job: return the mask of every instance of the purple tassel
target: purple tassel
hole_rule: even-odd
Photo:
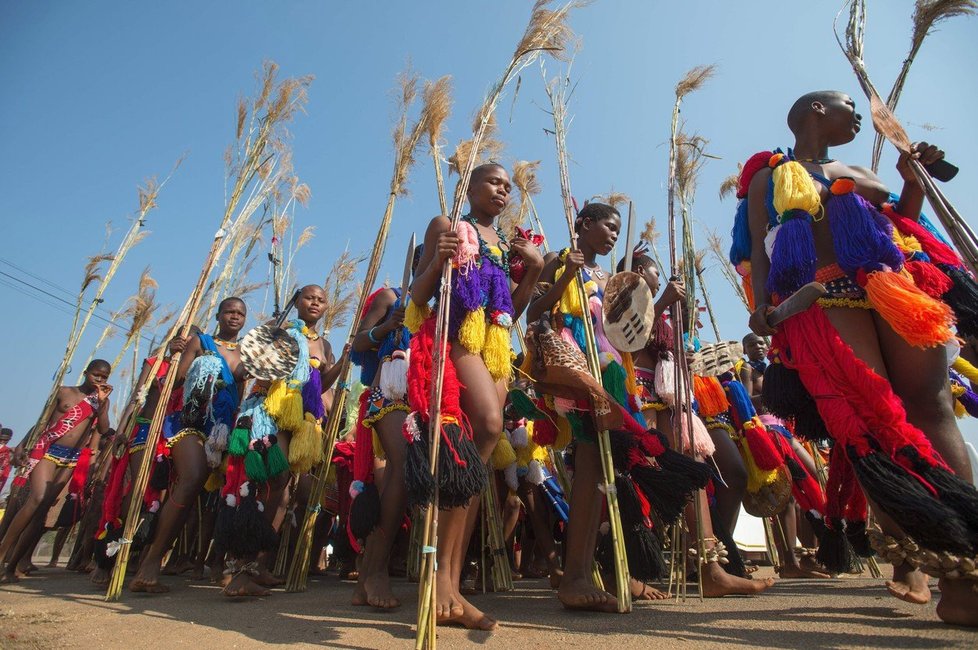
[[[313,415],[317,420],[324,417],[325,411],[322,399],[322,390],[321,375],[318,368],[310,368],[309,380],[304,385],[301,392],[304,411]]]
[[[453,276],[453,289],[450,307],[449,334],[454,340],[467,314],[482,306],[485,292],[484,270],[474,266],[465,274],[460,273],[456,270]],[[484,263],[483,268],[492,264]]]
[[[875,217],[876,210],[867,201],[857,194],[850,192],[842,195],[834,195],[827,205],[831,232],[839,266],[850,276],[854,276],[858,269],[872,270],[884,264],[894,271],[902,268],[904,256],[892,241],[892,226],[887,219],[885,224]]]
[[[490,263],[483,264],[482,272],[487,299],[487,310],[488,314],[498,311],[506,312],[512,316],[514,312],[509,279],[503,270]]]
[[[815,278],[816,256],[813,233],[810,223],[811,215],[801,210],[792,210],[778,230],[771,257],[771,266],[767,283],[767,291],[786,297]]]

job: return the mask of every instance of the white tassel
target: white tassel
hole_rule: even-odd
[[[665,403],[670,406],[675,405],[675,364],[670,353],[667,359],[660,359],[656,367],[655,378],[655,388],[656,392]]]
[[[249,495],[249,482],[244,482],[239,489],[239,495],[244,498]]]
[[[232,507],[236,507],[237,503],[236,497],[232,494],[228,494],[225,499],[227,506]]]
[[[529,435],[525,426],[521,425],[512,430],[509,434],[511,445],[515,448],[522,448],[527,446],[529,439]]]
[[[512,463],[503,470],[505,482],[510,489],[514,491],[518,490],[518,482],[517,467],[516,463]]]
[[[382,365],[380,373],[380,389],[385,398],[392,400],[402,400],[407,394],[407,373],[409,365],[409,351],[398,350],[393,352],[391,358]]]
[[[528,464],[527,481],[534,485],[540,485],[545,481],[547,477],[542,465],[538,460],[533,460]]]
[[[212,469],[220,467],[223,459],[223,452],[214,448],[209,438],[204,447],[207,465]]]

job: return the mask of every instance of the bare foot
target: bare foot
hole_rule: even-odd
[[[366,596],[366,600],[367,604],[380,609],[392,609],[400,606],[401,602],[394,596],[390,588],[389,577],[385,572],[381,571],[365,578],[363,582],[363,590]]]
[[[563,571],[559,568],[552,568],[550,571],[549,580],[551,589],[559,589],[563,576]]]
[[[191,580],[197,581],[201,581],[205,579],[204,564],[195,564],[189,576]]]
[[[978,595],[974,588],[976,582],[969,580],[952,580],[945,578],[941,578],[938,583],[942,595],[935,612],[947,624],[973,627],[978,627]]]
[[[579,610],[586,610],[607,613],[618,613],[617,599],[610,594],[592,585],[588,578],[584,577],[574,580],[568,580],[565,575],[556,595],[565,608]]]
[[[438,624],[442,624],[451,622],[463,616],[465,612],[461,598],[458,594],[447,571],[439,571],[435,573],[436,585],[436,619]]]
[[[782,566],[778,571],[779,577],[787,579],[826,579],[831,577],[829,574],[818,570],[804,568],[796,564]]]
[[[762,580],[747,579],[734,576],[728,573],[716,562],[709,562],[702,567],[703,577],[703,596],[711,598],[729,595],[754,595],[763,592],[775,583],[773,577]]]
[[[57,561],[52,559],[46,566],[48,568],[56,568],[58,567],[58,563]]]
[[[260,567],[258,575],[252,577],[251,581],[259,585],[266,587],[275,587],[283,585],[286,581],[282,578],[276,576],[264,567]]]
[[[890,594],[899,599],[912,604],[927,604],[932,598],[927,576],[918,570],[912,568],[906,564],[898,566],[894,566],[893,580],[886,582],[886,587]]]
[[[244,572],[240,572],[232,578],[224,588],[222,593],[227,597],[232,598],[266,597],[272,594],[270,590],[256,583],[248,573]]]
[[[193,569],[195,564],[187,558],[182,558],[174,562],[168,563],[166,567],[164,567],[161,573],[164,575],[179,575]]]
[[[90,578],[91,583],[96,586],[101,587],[107,586],[110,580],[111,573],[107,569],[96,568],[96,570],[91,573]]]
[[[630,578],[630,589],[633,600],[651,601],[654,600],[664,600],[670,597],[665,593],[633,578]]]
[[[158,582],[158,580],[147,580],[136,577],[130,582],[129,589],[135,593],[141,593],[156,594],[167,593],[170,591],[169,587]]]
[[[210,568],[209,575],[209,579],[212,585],[213,584],[219,585],[224,584],[224,575],[222,570],[218,563],[214,563]]]
[[[12,584],[20,582],[20,579],[15,571],[5,571],[0,578],[0,584]]]
[[[447,621],[448,624],[460,625],[468,629],[487,631],[492,631],[498,626],[498,622],[475,607],[469,601],[455,593],[456,600],[461,604],[462,610],[462,614],[459,616]]]

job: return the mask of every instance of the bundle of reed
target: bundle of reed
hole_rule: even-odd
[[[648,244],[649,250],[658,268],[661,277],[664,273],[665,267],[658,252],[658,241],[662,235],[657,228],[656,220],[653,216],[645,223],[643,231],[640,235],[640,239]]]
[[[159,284],[149,274],[150,268],[146,267],[139,277],[137,293],[130,297],[122,314],[130,318],[130,324],[126,332],[126,337],[122,347],[112,362],[112,369],[117,367],[128,350],[140,337],[143,329],[152,317],[157,307],[155,302],[156,290]]]
[[[109,322],[102,331],[95,345],[81,368],[87,368],[95,356],[105,343],[115,335],[120,327],[116,321],[120,320],[123,316],[123,310],[111,313],[109,318]]]
[[[516,161],[513,166],[512,182],[516,186],[520,193],[519,218],[520,223],[524,223],[527,207],[533,218],[535,228],[544,238],[542,245],[544,252],[549,252],[549,246],[543,225],[532,198],[541,192],[542,188],[537,175],[537,171],[542,161],[536,161]]]
[[[978,7],[976,0],[916,0],[912,18],[911,42],[908,53],[886,99],[886,105],[891,111],[895,111],[906,82],[910,69],[924,41],[937,24],[953,17],[974,15]],[[878,172],[883,145],[883,135],[878,131],[874,138],[871,165],[873,171]]]
[[[706,235],[707,245],[710,252],[715,259],[724,278],[731,287],[749,313],[750,309],[746,294],[742,284],[739,280],[739,278],[729,263],[729,258],[725,252],[723,243],[720,237],[716,231],[707,231]]]
[[[617,495],[615,488],[615,472],[612,459],[609,431],[605,430],[597,433],[604,485],[600,487],[606,496],[611,535],[614,551],[614,569],[616,580],[616,594],[619,612],[631,612],[630,579]],[[555,78],[546,84],[546,92],[550,99],[563,208],[572,248],[577,248],[577,234],[574,227],[576,216],[568,169],[568,155],[566,146],[567,104],[567,90],[570,85],[569,76]],[[586,345],[585,353],[589,370],[597,382],[601,383],[601,370],[592,319],[586,316],[583,320]],[[574,283],[582,305],[589,305],[582,273],[578,270]]]
[[[833,25],[833,31],[839,46],[848,60],[864,92],[869,100],[874,127],[902,153],[911,153],[912,144],[904,129],[890,109],[883,103],[868,74],[863,57],[866,13],[864,0],[846,0]],[[973,273],[978,273],[978,236],[942,192],[928,172],[918,160],[910,158],[910,166],[930,203],[963,260]],[[837,24],[839,17],[847,5],[850,9],[849,18],[845,32],[845,44],[838,33]]]
[[[426,82],[424,89],[424,96],[423,100],[429,112],[426,128],[430,154],[432,158],[435,172],[438,199],[441,215],[447,215],[448,209],[445,191],[441,151],[445,123],[450,114],[452,102],[451,95],[451,76],[443,76],[435,82]]]
[[[148,233],[143,230],[149,212],[156,207],[159,193],[182,162],[182,158],[176,164],[170,174],[161,182],[151,179],[147,180],[144,186],[137,187],[138,209],[130,226],[113,255],[101,253],[90,258],[86,264],[65,351],[54,377],[52,386],[39,418],[26,439],[25,448],[29,449],[36,443],[54,409],[55,400],[82,337],[98,305],[103,302],[103,296],[113,278],[130,250],[145,238]],[[98,285],[82,317],[82,306],[85,301],[85,293],[96,281]],[[103,274],[100,267],[107,261],[108,265]]]
[[[409,129],[408,112],[415,99],[418,79],[416,75],[405,73],[398,78],[400,116],[393,133],[394,163],[387,203],[370,256],[365,276],[359,292],[357,307],[352,313],[346,342],[351,343],[358,330],[366,302],[373,289],[382,260],[397,198],[405,194],[408,173],[415,160],[415,149],[422,135],[426,132],[430,111],[429,106],[423,104],[418,120]],[[311,551],[313,531],[326,485],[327,470],[332,454],[349,389],[351,364],[348,356],[341,360],[340,379],[324,427],[324,464],[315,472],[307,509],[298,535],[296,548],[286,579],[286,592],[304,591],[307,583],[307,568]]]
[[[275,168],[277,154],[286,136],[284,126],[304,104],[311,77],[291,78],[277,83],[278,66],[272,62],[266,62],[263,69],[260,92],[249,109],[242,99],[238,106],[235,150],[227,155],[228,176],[233,181],[224,212],[195,285],[183,307],[177,323],[182,337],[189,336],[193,316],[199,308],[207,282],[218,260],[236,231],[244,223],[247,213],[239,211],[242,200],[249,192],[251,200],[259,200],[268,189],[267,171]],[[106,600],[117,600],[121,594],[131,548],[130,544],[139,521],[141,500],[133,498],[125,518],[120,547],[106,595]],[[147,448],[153,449],[158,441],[168,401],[175,381],[181,353],[173,355],[161,387],[157,406],[154,412],[147,437]],[[145,454],[132,486],[132,494],[143,494],[148,480],[154,454]],[[163,358],[160,353],[148,378],[155,378]],[[137,396],[137,400],[144,403],[149,384],[148,380]]]
[[[509,591],[513,590],[513,578],[505,543],[505,538],[502,520],[496,493],[495,480],[489,480],[483,492],[482,505],[487,531],[486,540],[491,556],[489,560],[493,590],[497,592]],[[480,574],[484,576],[487,562],[483,561]],[[487,470],[489,477],[493,476],[494,472],[490,463]]]
[[[693,260],[696,254],[692,244],[692,229],[689,214],[689,203],[695,190],[696,176],[702,164],[702,140],[681,134],[679,121],[681,102],[689,94],[701,88],[717,71],[714,65],[694,67],[677,83],[671,121],[669,148],[668,197],[668,240],[670,260],[670,277],[677,277],[680,272],[680,256]],[[680,317],[682,304],[678,301],[670,308],[673,314],[675,379],[674,390],[676,405],[673,410],[674,447],[686,453],[680,432],[684,421],[686,431],[693,431],[692,417],[695,417],[689,392],[692,386],[692,378],[684,350],[686,325]],[[685,556],[677,562],[677,553],[682,553],[686,547],[682,528],[674,525],[673,552],[673,571],[678,589],[676,594],[685,598],[686,581],[679,573],[685,574]],[[694,498],[697,543],[696,558],[705,558],[705,537],[703,525],[702,490]],[[678,195],[683,222],[683,239],[681,251],[676,238],[676,201]],[[687,288],[688,295],[693,295],[693,264],[688,265]],[[691,337],[695,332],[695,309],[690,309]],[[698,570],[699,594],[703,599],[702,570]],[[689,455],[695,453],[690,439]]]
[[[557,57],[561,56],[568,41],[574,35],[566,21],[570,11],[581,2],[570,2],[555,9],[548,8],[548,0],[538,0],[534,5],[529,23],[501,77],[494,82],[478,112],[474,132],[466,156],[456,156],[459,179],[450,216],[451,228],[455,229],[459,223],[471,174],[476,164],[477,156],[503,90],[527,66],[533,63],[543,51]],[[444,362],[447,351],[448,321],[451,293],[451,264],[447,260],[442,272],[433,349],[433,380],[430,400],[431,410],[429,414],[430,466],[434,474],[437,470],[441,420],[441,397],[444,379]],[[421,580],[419,588],[419,606],[416,639],[416,649],[436,647],[435,570],[435,548],[437,537],[438,494],[436,489],[434,503],[426,510]]]

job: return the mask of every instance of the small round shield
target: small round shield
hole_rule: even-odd
[[[635,352],[643,349],[651,338],[655,321],[654,298],[645,280],[638,274],[631,272],[619,272],[609,279],[605,288],[603,303],[603,321],[605,333],[610,343],[617,349],[624,352]]]
[[[244,336],[239,345],[242,363],[250,375],[256,379],[270,381],[285,379],[290,376],[296,365],[299,355],[298,343],[284,330],[272,324],[266,324],[253,329]]]

